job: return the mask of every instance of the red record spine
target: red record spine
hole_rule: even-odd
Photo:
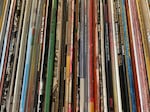
[[[94,76],[93,73],[94,73],[93,70],[93,0],[89,0],[88,5],[88,33],[89,45],[89,49],[88,47],[89,51],[89,57],[88,62],[89,60],[88,64],[89,74],[88,73],[89,80],[88,78],[89,82],[88,81],[89,85],[89,93],[88,97],[89,95],[89,99],[88,103],[89,101],[88,110],[90,112],[94,112],[94,93],[93,86],[94,88],[93,81]]]

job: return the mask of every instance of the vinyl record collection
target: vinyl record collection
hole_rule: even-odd
[[[0,0],[0,112],[150,112],[150,0]]]

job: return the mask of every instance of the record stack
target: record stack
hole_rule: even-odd
[[[150,112],[150,0],[0,0],[0,111],[3,112]]]

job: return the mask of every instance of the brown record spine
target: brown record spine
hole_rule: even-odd
[[[62,19],[63,17],[62,22],[62,28],[63,26],[62,31],[62,35],[61,33],[62,37],[61,50],[61,60],[60,64],[61,62],[60,75],[60,84],[59,84],[61,87],[59,93],[59,112],[63,112],[64,108],[64,100],[65,90],[64,92],[65,88],[65,74],[66,70],[65,72],[66,57],[66,41],[65,43],[66,39],[66,35],[67,36],[66,32],[67,28],[66,24],[67,20],[67,0],[63,0],[63,14]]]
[[[6,1],[8,0],[3,0],[2,2],[1,0],[2,4],[0,8],[0,15],[1,13],[0,18],[0,32],[1,34],[3,19],[4,21],[4,17],[5,13],[4,15],[6,8]]]
[[[145,28],[144,30],[146,33],[146,37],[144,37],[144,41],[146,42],[147,40],[148,45],[148,49],[149,51],[148,52],[146,51],[148,53],[150,54],[150,14],[150,10],[148,6],[148,0],[140,0],[139,3],[141,11],[141,14],[143,18],[143,24]],[[149,70],[150,66],[147,66],[147,77],[148,77],[149,89],[150,91],[150,68]],[[150,60],[147,59],[145,59],[149,61],[147,62],[146,60],[147,65],[148,65],[149,62],[150,64]],[[150,57],[148,57],[148,55],[145,57],[149,58],[150,58]],[[150,1],[149,2],[150,4]]]
[[[138,13],[138,17],[140,26],[141,35],[142,39],[142,43],[144,51],[144,55],[145,59],[146,67],[148,79],[149,88],[150,90],[150,69],[149,71],[150,65],[150,55],[149,46],[148,41],[149,43],[147,36],[148,36],[147,33],[148,30],[146,30],[147,26],[146,28],[144,22],[145,22],[144,20],[144,16],[143,16],[144,14],[145,16],[146,10],[145,13],[142,13],[142,11],[143,11],[141,7],[140,0],[136,0],[137,9]]]
[[[77,78],[78,70],[77,72],[78,68],[78,30],[79,32],[78,25],[78,19],[79,21],[78,17],[79,3],[78,4],[79,0],[75,0],[75,15],[74,30],[74,38],[73,42],[74,40],[73,51],[74,51],[73,56],[73,75],[74,73],[73,78],[73,94],[72,99],[73,97],[72,101],[73,101],[72,107],[72,111],[75,112],[77,111],[77,107],[76,109],[77,105],[77,88],[78,90],[77,83]]]
[[[94,72],[94,108],[96,112],[100,112],[100,102],[99,97],[100,99],[99,92],[99,73],[98,60],[99,62],[98,57],[98,37],[97,22],[97,9],[98,11],[97,7],[97,3],[99,2],[95,1],[93,3],[93,9],[94,7],[93,12],[93,18],[94,16],[93,21],[93,49],[94,47],[93,53],[94,51],[93,56],[94,54],[93,59],[94,63],[94,67],[93,72],[94,70],[93,74]]]

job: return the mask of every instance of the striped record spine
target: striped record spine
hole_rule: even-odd
[[[57,10],[57,0],[53,0],[52,3],[52,11],[51,15],[52,14],[51,18],[50,37],[49,42],[49,46],[48,61],[47,74],[46,78],[47,76],[46,84],[46,88],[45,99],[44,112],[48,112],[50,109],[49,105],[50,106],[51,93],[52,83],[53,71],[54,67],[53,62],[54,64],[54,56],[55,44],[56,26]]]
[[[72,95],[71,96],[72,86],[72,66],[73,50],[73,33],[74,17],[74,0],[70,1],[68,1],[68,7],[69,11],[68,14],[68,24],[67,39],[67,55],[66,59],[67,57],[66,64],[66,73],[65,80],[66,78],[65,87],[65,108],[64,106],[65,110],[65,111],[69,111],[69,112],[73,111],[71,109],[71,103],[72,103],[71,99]]]
[[[147,99],[149,96],[148,90],[148,86],[146,78],[146,72],[144,59],[142,46],[141,41],[141,36],[139,28],[139,21],[137,20],[138,16],[137,18],[137,12],[135,0],[131,1],[128,1],[129,8],[129,12],[131,19],[131,23],[132,23],[131,25],[132,37],[134,52],[135,60],[136,74],[135,74],[137,78],[138,85],[138,89],[140,101],[140,110],[146,112],[150,111],[149,110],[149,99]]]
[[[0,38],[1,40],[0,39],[1,44],[0,42],[1,51],[2,55],[1,53],[0,68],[0,82],[2,80],[3,82],[2,78],[4,77],[3,74],[3,69],[5,69],[4,65],[5,61],[5,55],[7,58],[6,51],[7,53],[7,48],[9,44],[8,45],[10,38],[8,36],[8,34],[9,36],[12,28],[13,16],[14,18],[13,14],[14,15],[15,8],[15,4],[14,3],[16,2],[12,1],[10,3],[10,11],[9,11],[7,19],[8,19],[7,22],[6,26],[2,26],[4,27],[4,32],[3,30]],[[3,83],[0,84],[3,85]]]
[[[20,11],[21,9],[19,20],[16,20],[20,22],[19,23],[17,35],[17,41],[15,47],[15,52],[13,64],[13,67],[11,75],[12,75],[10,85],[7,102],[7,109],[6,107],[7,111],[10,111],[11,110],[11,106],[13,97],[13,93],[15,84],[16,70],[18,58],[20,41],[22,28],[23,24],[23,18],[25,6],[25,1],[22,2],[22,4],[19,0],[18,2],[18,6],[19,4],[18,8],[20,6],[21,7]]]
[[[0,89],[1,93],[0,93],[2,96],[1,95],[1,100],[2,104],[0,105],[3,105],[1,109],[3,111],[4,111],[3,108],[3,106],[5,106],[4,108],[6,108],[6,102],[9,90],[10,84],[10,78],[8,77],[11,77],[12,62],[11,60],[13,56],[14,52],[14,44],[17,28],[16,30],[17,24],[17,16],[16,18],[17,14],[17,11],[14,9],[16,9],[15,2],[14,0],[13,4],[14,2],[13,6],[14,5],[12,10],[14,11],[11,13],[10,13],[12,17],[11,20],[9,28],[8,37],[7,45],[5,55],[5,60],[3,68],[2,77],[3,75],[4,79],[1,84],[0,87],[1,85],[1,91]]]
[[[48,13],[49,1],[50,0],[46,0],[44,5],[45,7],[44,6],[43,16],[42,23],[43,21],[45,22],[41,24],[45,26],[43,26],[43,31],[41,28],[42,32],[41,33],[43,32],[43,34],[41,34],[42,43],[40,44],[42,44],[41,47],[42,47],[41,50],[41,56],[40,65],[41,63],[39,70],[40,68],[39,72],[40,70],[39,74],[40,74],[39,78],[38,89],[38,97],[37,108],[37,112],[43,111],[43,107],[44,97],[43,98],[44,94],[44,72],[43,74],[44,68],[44,59],[45,59],[44,57],[46,53],[46,42],[47,36],[46,38],[47,28]],[[42,38],[43,35],[43,40]]]
[[[126,69],[127,81],[128,85],[129,99],[130,107],[130,111],[136,111],[136,107],[135,92],[133,78],[132,64],[131,60],[130,51],[129,40],[128,33],[126,16],[125,7],[125,2],[126,1],[122,0],[120,2],[122,6],[121,7],[121,11],[122,15],[121,13],[122,18],[123,32],[124,30],[123,36],[124,40],[123,38],[124,44],[125,60]]]
[[[16,43],[15,43],[16,41],[18,30],[19,21],[20,17],[20,13],[21,7],[20,0],[18,0],[16,4],[16,9],[15,11],[13,24],[12,29],[10,43],[8,58],[7,65],[6,64],[5,79],[4,84],[3,93],[8,93],[3,96],[3,97],[7,98],[8,101],[10,89],[11,85],[12,73],[14,61],[13,58],[14,60],[15,51]],[[7,100],[5,103],[5,106],[7,106]],[[8,112],[10,110],[6,108]]]
[[[72,5],[71,20],[71,42],[70,53],[71,51],[70,57],[71,55],[70,61],[71,59],[70,64],[71,62],[70,67],[70,74],[69,78],[70,76],[69,83],[69,107],[68,111],[71,112],[72,112],[72,102],[73,104],[72,99],[72,88],[73,74],[73,51],[74,53],[73,49],[73,45],[74,41],[73,42],[74,36],[74,16],[75,12],[74,14],[75,9],[75,5],[73,4],[75,4],[75,0],[72,0]]]
[[[123,22],[122,23],[123,19],[121,15],[122,12],[120,11],[119,15],[120,27],[120,31],[121,41],[120,39],[121,43],[121,47],[120,45],[121,52],[122,64],[121,68],[122,67],[123,74],[123,78],[124,82],[123,80],[123,85],[125,89],[121,91],[125,91],[124,92],[125,101],[124,106],[125,104],[124,109],[125,111],[129,111],[130,109],[129,97],[129,93],[128,86],[129,88],[128,84],[127,80],[128,81],[127,77],[128,78],[126,71],[127,68],[125,62],[125,50],[124,46],[125,46],[124,40],[124,36],[122,35],[124,35]],[[122,4],[120,3],[121,4],[120,7],[122,7]],[[120,9],[121,11],[121,8]]]
[[[106,81],[107,85],[106,83],[107,89],[107,99],[108,111],[113,111],[113,101],[114,103],[113,98],[113,93],[112,78],[111,65],[110,50],[109,40],[108,27],[108,6],[107,2],[105,3],[104,4],[104,20],[105,26],[104,24],[105,31],[104,29],[105,33],[105,36],[104,34],[105,38],[105,61],[106,65],[105,63],[106,77]]]
[[[63,17],[62,22],[62,35],[61,33],[62,37],[61,50],[61,60],[60,64],[61,62],[60,75],[60,84],[59,84],[61,87],[59,93],[59,112],[63,112],[64,110],[64,99],[65,91],[64,93],[65,87],[65,80],[64,82],[65,78],[65,69],[66,55],[66,42],[65,44],[66,38],[66,34],[67,26],[66,28],[67,14],[67,1],[65,0],[63,0],[63,10],[62,8],[63,12],[62,19]]]
[[[104,33],[104,13],[102,0],[100,0],[100,18],[101,16],[100,21],[100,23],[101,27],[100,25],[101,33],[100,32],[101,36],[100,34],[101,39],[101,43],[100,41],[101,49],[101,60],[102,68],[101,66],[102,74],[102,78],[103,86],[103,90],[100,91],[103,91],[103,104],[104,108],[103,106],[104,112],[107,112],[108,110],[107,100],[107,96],[106,81],[106,73],[105,69],[106,71],[105,66],[105,48],[104,44],[105,46],[104,42],[105,44]]]
[[[28,2],[27,0],[25,11],[23,25],[21,38],[20,43],[20,47],[18,61],[16,75],[14,90],[14,95],[12,105],[12,112],[19,111],[19,106],[20,98],[17,97],[20,95],[21,91],[22,80],[23,72],[24,62],[25,56],[26,44],[27,40],[28,28],[29,27],[28,22],[31,19],[29,19],[31,8],[32,2],[29,0]]]
[[[45,104],[45,100],[46,94],[45,96],[46,86],[46,81],[47,73],[48,59],[49,47],[49,43],[50,31],[51,25],[49,24],[51,24],[52,10],[52,2],[53,1],[49,0],[48,6],[47,9],[48,7],[47,12],[47,20],[46,24],[47,22],[46,31],[46,35],[45,33],[46,37],[45,44],[45,51],[44,58],[43,62],[44,60],[42,75],[43,73],[43,96],[40,97],[43,99],[41,106],[42,106],[42,111],[44,111]]]
[[[131,56],[132,66],[133,72],[134,86],[135,90],[136,102],[136,107],[138,112],[140,111],[140,102],[138,88],[138,84],[136,74],[136,70],[135,66],[132,65],[135,65],[135,59],[134,55],[133,42],[132,37],[131,26],[130,22],[131,24],[129,10],[128,1],[126,0],[125,3],[126,11],[127,15],[127,19],[128,27],[129,31],[128,29],[129,35],[130,48]]]
[[[36,14],[37,4],[37,0],[33,0],[32,6],[30,19],[30,23],[28,37],[27,47],[26,52],[26,56],[24,68],[23,80],[22,89],[21,95],[20,106],[20,112],[23,112],[25,109],[25,104],[27,91],[28,83],[29,75],[30,67],[31,57],[32,45],[35,34],[35,24],[36,16],[37,12]]]
[[[114,16],[114,5],[113,7],[114,1],[112,0],[110,1],[108,1],[108,7],[109,23],[109,30],[110,46],[111,55],[112,71],[113,85],[114,105],[114,110],[117,111],[121,112],[122,111],[122,107],[121,92],[120,84],[119,73],[118,65],[117,52],[117,48],[116,44],[117,45],[115,37],[115,31]]]
[[[119,61],[118,62],[119,66],[120,80],[122,80],[121,83],[121,89],[122,101],[125,101],[123,102],[122,103],[124,112],[125,111],[129,111],[130,109],[129,96],[128,92],[129,94],[128,90],[126,70],[125,62],[125,58],[124,45],[124,37],[123,33],[124,35],[123,26],[123,19],[121,13],[122,15],[122,5],[120,1],[118,0],[116,2],[116,10],[118,18],[118,33],[119,39],[118,37],[119,42],[118,57]]]
[[[57,21],[57,25],[56,38],[55,51],[55,55],[54,70],[53,82],[52,97],[52,101],[51,99],[52,103],[51,110],[52,112],[56,112],[58,111],[59,99],[59,95],[60,85],[59,87],[60,79],[60,68],[61,64],[60,66],[61,56],[61,50],[62,36],[61,38],[62,30],[62,17],[63,5],[63,1],[59,0],[58,3],[59,5],[58,6]]]
[[[6,33],[5,31],[4,35],[1,35],[4,40],[1,40],[2,42],[0,45],[2,45],[2,43],[3,43],[2,54],[0,64],[0,102],[1,100],[2,94],[2,90],[4,82],[4,79],[5,75],[4,75],[6,67],[8,52],[10,40],[10,36],[12,29],[13,20],[15,9],[15,2],[17,1],[11,1],[11,3],[10,7],[11,11],[9,11],[8,20],[7,20],[8,22],[6,28]]]
[[[69,105],[69,85],[70,71],[71,57],[71,50],[70,52],[71,48],[71,17],[72,19],[71,15],[72,17],[71,11],[72,13],[72,2],[71,1],[67,1],[68,5],[68,14],[67,18],[68,16],[67,21],[67,25],[66,38],[67,36],[66,41],[67,47],[66,62],[66,66],[65,81],[65,93],[64,98],[65,96],[64,101],[64,111],[68,112],[69,107],[68,103]]]
[[[31,68],[30,70],[28,87],[26,100],[25,111],[35,111],[36,109],[37,98],[38,88],[38,76],[39,78],[38,69],[39,58],[40,42],[41,31],[42,21],[43,8],[44,6],[45,0],[39,0],[38,3],[37,13],[35,27],[35,34],[34,38],[32,42],[32,48],[31,63]]]
[[[43,99],[43,89],[44,91],[43,87],[44,89],[43,84],[44,86],[43,81],[43,73],[41,75],[41,71],[43,72],[43,67],[42,69],[43,65],[42,65],[44,62],[44,57],[43,57],[45,53],[46,52],[42,52],[46,50],[45,49],[44,46],[45,48],[46,32],[45,26],[46,22],[45,24],[46,20],[46,10],[47,6],[46,3],[47,5],[47,0],[46,0],[43,5],[44,5],[42,11],[42,19],[40,31],[39,44],[40,44],[39,51],[38,55],[39,55],[38,61],[38,65],[37,74],[38,75],[37,82],[37,87],[36,85],[37,90],[35,95],[36,95],[35,107],[35,111],[42,111],[43,107],[42,109]]]
[[[84,86],[85,82],[84,84],[85,76],[84,72],[85,70],[84,64],[85,52],[84,54],[85,47],[84,49],[85,45],[84,46],[85,38],[85,30],[84,32],[85,28],[84,30],[85,24],[85,15],[84,17],[85,13],[85,0],[81,0],[80,3],[81,1],[80,5],[81,3],[80,14],[80,50],[78,51],[80,51],[79,55],[80,53],[79,58],[79,67],[80,81],[80,111],[84,111],[84,107],[85,99],[84,100],[85,96],[84,98],[85,93],[84,88],[85,84]]]
[[[47,17],[48,13],[47,15],[47,8],[49,5],[47,2],[49,1],[45,0],[43,4],[43,5],[42,9],[43,7],[41,14],[42,12],[42,16],[40,17],[42,17],[41,22],[40,34],[39,41],[40,45],[39,50],[40,51],[39,54],[38,65],[38,69],[39,79],[41,75],[40,76],[41,71],[41,67],[44,65],[41,64],[43,60],[42,59],[42,55],[44,55],[43,52],[44,54],[43,49],[44,46],[45,48],[45,42],[46,38],[45,40],[46,33]]]
[[[42,55],[44,56],[42,62],[43,60],[42,71],[41,72],[43,80],[42,83],[43,81],[42,86],[43,92],[40,97],[41,100],[40,107],[41,110],[44,111],[45,99],[46,84],[46,78],[47,72],[48,60],[49,42],[50,33],[49,33],[51,25],[50,26],[51,22],[51,15],[52,17],[51,13],[52,15],[51,9],[52,11],[52,1],[50,0],[48,2],[47,11],[46,27],[45,25],[46,29],[45,33],[46,31],[45,37],[46,35],[45,42],[45,47],[44,45],[45,53]],[[39,92],[41,91],[40,89]],[[40,75],[39,76],[40,78]]]
[[[67,1],[67,5],[68,3],[67,7],[68,13],[67,17],[67,21],[66,25],[67,23],[66,28],[67,28],[66,31],[66,46],[67,44],[66,48],[67,46],[66,50],[67,48],[66,55],[66,61],[65,68],[65,72],[64,76],[65,74],[64,78],[65,76],[64,80],[65,78],[65,82],[64,89],[65,87],[64,92],[65,92],[63,98],[64,96],[64,111],[67,112],[68,112],[69,104],[69,100],[68,102],[69,98],[69,83],[70,73],[69,75],[70,71],[70,63],[71,65],[70,56],[71,58],[70,54],[71,56],[70,52],[71,46],[70,48],[71,44],[71,33],[70,35],[71,31],[71,13],[72,5],[71,1]]]
[[[4,43],[3,47],[2,56],[0,64],[0,102],[2,98],[2,92],[3,92],[2,90],[3,88],[5,75],[6,69],[8,58],[9,49],[10,45],[9,47],[10,44],[12,29],[14,17],[14,15],[16,7],[16,0],[15,0],[11,2],[11,6],[10,7],[11,11],[9,13],[8,22],[5,35],[4,36]]]
[[[72,7],[72,3],[71,1],[67,1],[67,11],[68,9],[67,13],[68,11],[67,15],[66,30],[66,58],[65,71],[64,78],[65,82],[64,87],[64,97],[63,95],[64,99],[64,111],[67,112],[68,112],[69,106],[69,85],[70,71],[71,57],[71,51],[70,53],[71,47],[71,20],[72,16],[71,18]]]
[[[118,58],[119,72],[120,80],[121,92],[122,104],[123,111],[129,111],[130,108],[129,107],[128,91],[127,83],[126,74],[125,60],[124,49],[123,34],[123,28],[122,23],[121,10],[122,4],[121,6],[120,1],[116,0],[118,1],[115,1],[115,7],[116,9],[115,14],[116,14],[115,18],[116,18],[115,22],[116,36],[117,44],[118,44],[117,48]]]
[[[5,7],[4,16],[3,14],[4,18],[3,20],[4,20],[1,25],[3,26],[1,26],[0,37],[0,63],[2,60],[2,54],[3,48],[4,42],[3,44],[5,35],[8,22],[9,14],[10,13],[9,10],[11,6],[11,0],[7,0],[6,3],[6,7],[5,5],[6,9]],[[0,81],[1,79],[2,76],[1,75],[3,74],[0,74]]]

